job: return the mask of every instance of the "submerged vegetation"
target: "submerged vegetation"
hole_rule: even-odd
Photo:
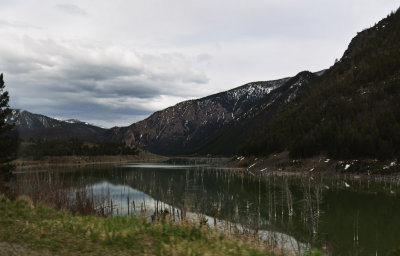
[[[24,246],[32,250],[45,254],[80,255],[204,255],[268,255],[260,246],[236,238],[228,237],[216,231],[192,222],[173,223],[169,221],[150,223],[144,219],[135,216],[102,218],[91,216],[75,216],[63,211],[57,211],[41,206],[35,207],[26,199],[19,199],[15,201],[9,201],[4,197],[0,197],[0,239],[12,245]]]
[[[148,224],[169,221],[177,225],[193,220],[195,226],[202,226],[221,232],[227,237],[234,237],[255,243],[257,248],[261,246],[264,252],[282,253],[288,251],[303,255],[308,248],[316,247],[334,255],[345,252],[362,253],[374,253],[385,254],[398,245],[399,229],[387,227],[400,227],[395,215],[399,208],[397,194],[400,194],[400,177],[376,176],[365,181],[344,176],[334,178],[316,174],[311,176],[275,175],[265,172],[254,176],[239,170],[206,167],[198,161],[197,165],[188,165],[182,170],[183,165],[165,164],[125,164],[119,167],[113,166],[93,166],[82,168],[60,168],[56,171],[46,171],[32,172],[24,170],[17,174],[13,185],[17,195],[25,195],[29,197],[32,204],[36,209],[42,205],[79,216],[86,215],[102,217],[123,216],[127,218],[141,216]],[[390,211],[385,210],[389,205]]]
[[[24,203],[2,201],[0,204],[12,212],[12,207],[22,207],[17,214],[8,212],[3,215],[10,218],[0,219],[0,225],[10,222],[29,226],[24,229],[28,231],[31,227],[41,228],[39,233],[59,232],[67,238],[73,234],[49,226],[41,227],[42,223],[63,222],[69,220],[72,231],[82,233],[92,232],[85,238],[80,235],[75,239],[90,239],[94,236],[99,244],[80,249],[85,253],[92,247],[107,245],[104,251],[120,244],[104,237],[104,225],[118,225],[118,229],[107,230],[118,240],[125,240],[127,250],[141,248],[146,254],[167,255],[201,255],[205,254],[218,255],[269,255],[273,252],[279,255],[288,252],[295,254],[304,254],[309,246],[294,239],[282,224],[286,222],[289,215],[291,220],[295,220],[299,213],[295,205],[297,200],[286,179],[281,185],[278,179],[269,180],[268,202],[263,199],[262,204],[267,203],[271,207],[258,205],[248,201],[244,207],[242,196],[233,198],[230,203],[223,199],[231,196],[215,192],[214,183],[208,181],[211,175],[224,184],[231,179],[233,187],[238,180],[245,178],[242,174],[223,170],[207,172],[203,168],[176,172],[177,175],[169,177],[164,173],[155,174],[154,170],[130,171],[108,167],[107,169],[95,168],[92,173],[89,168],[67,172],[61,169],[56,172],[18,172],[12,184],[17,197],[23,196],[27,199],[29,207]],[[42,219],[19,219],[18,213],[29,211],[28,216],[37,216],[38,209],[45,209],[51,207],[53,213],[48,215],[44,214]],[[163,236],[168,237],[167,243],[157,234],[153,237],[146,235],[155,231],[156,227],[163,229]],[[51,239],[46,244],[37,246],[25,245],[40,250],[45,249],[53,252]],[[25,243],[23,235],[20,240],[14,236],[14,240],[0,239],[13,244]],[[110,173],[114,184],[128,183],[126,187],[104,183]],[[248,181],[244,182],[250,196],[256,192],[248,188]],[[309,221],[308,205],[304,205],[307,216],[303,220]],[[218,242],[218,246],[208,243],[209,238]],[[176,188],[172,188],[172,179],[176,179]],[[196,192],[191,189],[196,187],[205,189]],[[11,230],[6,226],[2,225],[0,229]],[[131,243],[145,243],[142,245],[131,245]],[[56,235],[55,240],[65,239]],[[136,238],[142,236],[150,241]],[[192,232],[201,232],[193,237]],[[265,218],[267,208],[269,217]],[[147,248],[148,241],[153,244]],[[172,233],[171,229],[180,234]],[[281,193],[275,189],[282,189]],[[154,246],[160,248],[155,251]],[[137,224],[141,227],[132,227]],[[96,179],[103,182],[97,183]],[[20,232],[15,230],[9,232]]]

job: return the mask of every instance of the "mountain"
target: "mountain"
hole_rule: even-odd
[[[61,121],[46,116],[37,114],[33,114],[27,111],[18,109],[13,109],[11,115],[10,115],[6,118],[6,122],[10,124],[15,123],[17,129],[20,130],[32,130],[50,128],[60,126]]]
[[[106,140],[105,134],[107,130],[81,121],[72,119],[64,121],[59,120],[42,115],[31,113],[25,110],[13,109],[11,114],[6,119],[6,123],[15,123],[15,127],[11,130],[10,135],[16,135],[23,139],[63,139],[74,138],[86,140]]]
[[[304,71],[287,80],[284,84],[267,94],[252,106],[249,110],[244,112],[238,117],[236,122],[232,122],[231,125],[227,126],[222,129],[212,137],[208,138],[206,144],[197,152],[204,154],[233,154],[237,153],[241,146],[253,133],[262,128],[273,120],[279,114],[282,109],[292,101],[300,94],[309,88],[311,84],[315,83],[324,72],[324,71],[313,73],[308,71]]]
[[[119,127],[113,128],[110,135],[113,140],[123,141],[129,145],[135,146],[146,149],[159,154],[180,154],[207,153],[205,150],[214,151],[208,147],[215,140],[238,123],[257,115],[262,110],[266,108],[270,109],[269,113],[272,117],[281,104],[285,104],[295,97],[298,92],[309,83],[307,76],[315,77],[316,75],[309,72],[304,72],[293,78],[286,78],[270,81],[248,83],[244,85],[230,90],[205,97],[200,99],[185,101],[161,111],[156,112],[148,118],[142,121],[135,123],[128,127]],[[228,153],[232,148],[226,148],[226,150],[217,153]]]
[[[327,154],[333,157],[346,158],[360,157],[387,158],[399,157],[400,153],[400,11],[398,10],[372,27],[357,34],[352,40],[341,59],[329,69],[299,97],[286,106],[276,119],[257,131],[242,147],[241,153],[248,154],[268,154],[288,150],[293,157],[306,157],[321,154]]]
[[[109,130],[100,128],[78,120],[72,119],[62,121],[42,115],[31,113],[25,110],[13,109],[11,115],[6,118],[7,123],[15,123],[16,127],[11,131],[11,135],[17,135],[23,139],[61,139],[74,138],[87,140],[123,142],[128,145],[143,148],[159,154],[186,154],[214,152],[213,148],[207,147],[215,141],[215,148],[220,148],[216,145],[226,139],[230,140],[229,136],[223,136],[225,132],[232,130],[229,134],[237,133],[237,138],[233,140],[237,142],[239,137],[244,141],[246,132],[240,132],[240,127],[248,127],[247,131],[250,131],[272,118],[280,107],[291,100],[311,82],[317,75],[309,72],[303,72],[294,77],[268,81],[252,82],[236,88],[199,99],[182,102],[161,111],[156,112],[146,119],[126,127],[116,127]],[[245,125],[239,125],[246,121],[251,120],[267,108],[268,117],[259,122],[250,122]],[[230,153],[233,148],[219,147],[222,149],[218,153]]]
[[[397,11],[370,28],[359,33],[352,40],[342,58],[327,70],[314,73],[303,71],[293,77],[263,82],[254,82],[223,92],[199,99],[182,102],[161,111],[156,112],[146,119],[126,127],[117,127],[107,130],[74,120],[60,121],[42,116],[15,111],[11,117],[20,124],[16,129],[25,138],[34,137],[56,138],[73,137],[120,142],[161,154],[231,154],[235,153],[263,155],[288,150],[293,157],[307,157],[322,153],[341,158],[360,157],[387,158],[400,156],[400,12]]]
[[[257,82],[249,83],[231,90],[219,93],[199,99],[182,102],[161,111],[156,112],[146,119],[142,121],[135,123],[128,127],[116,128],[113,129],[111,135],[114,140],[124,141],[125,143],[147,149],[153,152],[163,154],[181,154],[194,152],[203,145],[204,138],[211,136],[217,131],[232,122],[238,119],[243,113],[247,111],[264,96],[285,83],[289,78],[282,79],[264,82]]]
[[[237,150],[237,146],[247,138],[252,131],[271,120],[280,108],[295,98],[298,93],[307,88],[310,83],[321,73],[302,72],[294,77],[268,81],[252,82],[236,88],[199,99],[182,102],[161,111],[156,112],[146,119],[126,127],[117,127],[107,130],[73,119],[62,121],[42,115],[31,113],[27,111],[14,109],[11,115],[6,118],[7,123],[15,123],[16,127],[11,131],[11,135],[17,135],[23,139],[60,139],[75,138],[84,140],[124,142],[126,145],[138,147],[160,154],[184,154],[207,153],[227,154]],[[233,147],[224,147],[225,141]]]

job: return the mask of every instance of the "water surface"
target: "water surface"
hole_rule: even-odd
[[[87,186],[94,195],[107,195],[115,206],[114,215],[141,214],[153,215],[155,211],[166,211],[176,219],[195,214],[205,216],[209,226],[221,223],[237,223],[244,229],[258,231],[260,236],[267,236],[265,232],[274,232],[292,243],[292,238],[296,239],[296,245],[309,245],[327,248],[335,255],[388,255],[391,250],[400,245],[400,215],[399,180],[392,178],[357,179],[316,176],[279,176],[266,174],[262,177],[250,175],[246,172],[217,167],[203,161],[185,161],[181,159],[170,163],[150,164],[125,164],[121,165],[83,168],[70,168],[59,170],[43,170],[36,176],[50,183],[55,173],[64,180],[70,180],[76,187]],[[18,173],[19,178],[23,178],[27,173]],[[275,238],[275,243],[280,240]]]

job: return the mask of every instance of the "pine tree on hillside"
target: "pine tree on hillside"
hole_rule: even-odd
[[[325,154],[332,158],[365,158],[390,159],[399,158],[400,152],[400,9],[372,27],[357,34],[351,41],[342,58],[324,73],[316,83],[312,84],[311,88],[300,95],[290,104],[286,105],[278,117],[255,133],[242,147],[241,154],[255,154],[266,155],[287,150],[292,158],[309,157],[321,154]]]
[[[9,101],[9,96],[8,92],[4,90],[5,88],[5,84],[3,78],[3,74],[0,74],[0,135],[9,130],[12,128],[12,125],[7,124],[5,121],[6,117],[11,114],[11,109],[10,111],[8,103]]]
[[[16,146],[15,139],[10,138],[4,135],[5,132],[11,130],[14,125],[7,124],[5,120],[7,116],[11,114],[11,111],[8,104],[9,100],[9,95],[7,91],[5,91],[5,84],[3,78],[3,74],[0,74],[0,193],[5,192],[6,188],[6,184],[11,176],[12,166],[8,163],[15,158],[13,157],[16,150]]]

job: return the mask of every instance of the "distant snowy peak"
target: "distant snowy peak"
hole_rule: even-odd
[[[73,138],[82,140],[93,141],[107,141],[107,137],[106,133],[108,130],[74,119],[65,120],[65,121],[38,114],[31,113],[25,110],[17,109],[13,109],[10,114],[6,119],[6,123],[15,124],[15,127],[8,134],[12,136],[17,136],[23,139],[62,139],[60,140]]]
[[[280,106],[284,105],[290,102],[297,97],[298,93],[308,88],[309,85],[323,73],[323,70],[315,73],[304,71],[291,78],[285,79],[284,83],[277,86],[273,89],[267,93],[258,101],[254,104],[247,110],[243,112],[239,115],[235,116],[235,121],[239,121],[244,119],[253,118],[259,114],[264,111],[271,113],[275,111]],[[269,111],[268,112],[267,108],[274,109]]]
[[[245,98],[248,99],[253,98],[251,99],[256,100],[260,99],[273,90],[284,84],[290,78],[284,78],[282,79],[264,82],[255,82],[249,83],[237,88],[235,88],[226,92],[230,100],[237,100]]]
[[[19,130],[32,130],[52,128],[63,126],[74,125],[81,125],[91,127],[97,127],[93,125],[76,119],[61,120],[58,118],[53,118],[39,114],[35,114],[21,109],[12,109],[11,114],[5,119],[6,123],[13,124],[17,126]]]
[[[64,122],[71,123],[83,123],[79,120],[75,119],[69,119],[67,120],[63,120]]]
[[[56,127],[60,125],[58,120],[43,115],[35,114],[31,113],[25,110],[19,109],[13,109],[10,115],[6,118],[6,122],[12,124],[14,124],[21,129],[30,130],[45,128],[47,128]]]
[[[284,78],[282,79],[263,82],[256,82],[250,83],[240,87],[230,90],[226,92],[229,100],[233,102],[232,114],[235,116],[239,115],[245,112],[253,106],[257,102],[264,97],[287,82],[291,78]]]
[[[76,119],[67,119],[69,120],[64,120],[62,121],[67,123],[74,124],[82,124],[95,126],[91,124],[90,123],[81,121]]]

